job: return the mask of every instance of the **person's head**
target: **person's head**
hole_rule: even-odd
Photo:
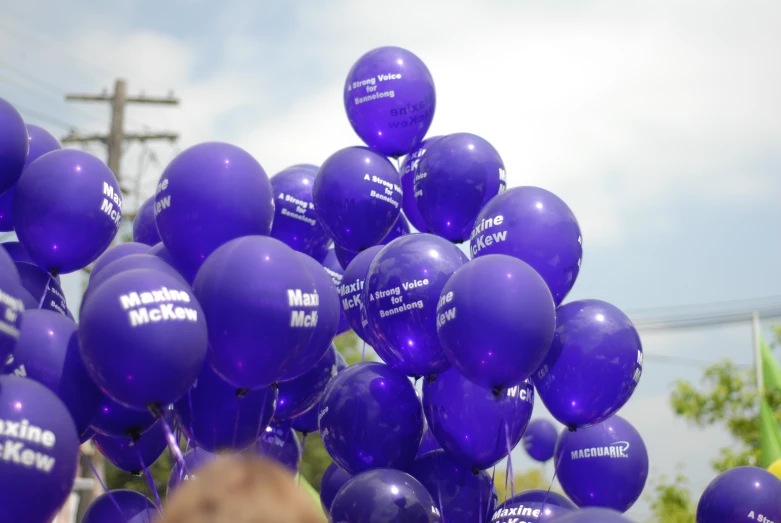
[[[216,460],[199,470],[196,479],[180,485],[167,504],[159,523],[327,523],[322,512],[313,500],[298,484],[294,476],[285,468],[270,460],[263,460],[256,457],[227,456]]]

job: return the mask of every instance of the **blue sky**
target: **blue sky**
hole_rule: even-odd
[[[4,4],[0,28],[0,95],[27,109],[27,118],[62,135],[66,130],[32,116],[30,109],[86,131],[104,131],[109,110],[103,106],[65,104],[60,97],[67,91],[101,91],[119,74],[128,80],[130,92],[164,96],[171,88],[184,100],[180,108],[130,108],[127,127],[178,130],[182,147],[206,140],[223,140],[245,147],[272,174],[293,163],[321,163],[333,150],[360,143],[347,122],[341,102],[342,83],[352,63],[367,50],[384,44],[410,48],[428,64],[437,85],[438,104],[431,135],[462,131],[479,134],[494,144],[506,163],[509,186],[529,184],[548,188],[566,200],[579,218],[584,236],[584,266],[571,298],[604,298],[627,310],[781,295],[779,226],[781,222],[781,67],[780,4],[773,1],[596,1],[546,3],[515,1],[424,3],[402,0],[390,4],[357,0],[282,2],[172,0],[168,2],[71,0],[68,4],[32,0]],[[722,430],[697,431],[674,419],[665,401],[675,378],[698,379],[699,369],[648,361],[637,393],[622,413],[639,428],[648,443],[654,473],[672,473],[676,462],[685,462],[696,496],[712,477],[707,462],[728,440]],[[695,331],[643,335],[647,354],[676,354],[706,360],[731,357],[743,363],[752,361],[748,324]],[[129,180],[138,175],[141,147],[130,146],[123,165]],[[150,164],[141,183],[146,195],[151,194],[161,168]],[[175,152],[165,144],[152,148],[163,165]],[[66,287],[71,303],[77,300],[78,283],[72,278]],[[648,507],[641,502],[632,512],[641,519]],[[516,452],[521,468],[532,465]]]

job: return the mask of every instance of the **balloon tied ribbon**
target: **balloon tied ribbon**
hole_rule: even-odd
[[[235,394],[237,398],[243,398],[250,392],[250,388],[240,388],[236,390]]]

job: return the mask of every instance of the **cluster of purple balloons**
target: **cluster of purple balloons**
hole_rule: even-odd
[[[15,231],[19,241],[0,248],[0,358],[6,362],[0,384],[0,434],[19,451],[18,460],[0,460],[0,516],[11,520],[48,521],[63,503],[73,483],[80,441],[91,440],[111,463],[128,472],[141,473],[168,448],[178,455],[168,483],[169,492],[197,476],[199,467],[224,451],[261,454],[297,471],[303,454],[296,432],[318,432],[333,461],[322,480],[321,501],[335,521],[510,521],[522,516],[561,522],[620,521],[642,492],[648,473],[648,456],[643,440],[631,424],[616,414],[633,394],[642,373],[643,351],[637,331],[622,310],[596,299],[563,302],[575,283],[582,263],[582,234],[573,212],[558,196],[538,187],[507,188],[505,166],[492,144],[468,132],[426,138],[435,111],[436,95],[431,73],[417,56],[401,48],[383,47],[363,55],[348,74],[343,94],[348,121],[367,146],[342,148],[318,166],[297,164],[269,177],[254,156],[230,143],[208,142],[185,149],[164,170],[153,195],[140,206],[133,227],[133,241],[109,248],[122,221],[122,196],[114,176],[100,160],[80,151],[62,150],[51,134],[25,123],[11,106],[0,99],[0,227]],[[490,469],[509,456],[520,441],[533,460],[552,460],[566,497],[542,491],[521,492],[499,505]],[[146,517],[158,508],[144,496],[116,490],[95,503],[86,516],[91,523]],[[93,265],[76,324],[59,285],[59,275]],[[351,329],[383,360],[347,365],[333,344],[334,336]],[[536,395],[564,429],[532,416]],[[701,511],[725,510],[718,484],[711,497],[703,496]],[[187,439],[189,450],[182,455],[176,440]]]

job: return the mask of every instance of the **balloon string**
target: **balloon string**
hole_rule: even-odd
[[[437,481],[437,487],[438,507],[437,507],[440,512],[440,517],[444,512],[442,500],[441,485],[441,481]],[[439,467],[439,457],[441,453],[436,453],[435,455],[437,475],[439,475],[441,470]]]
[[[548,496],[556,479],[558,469],[561,463],[561,459],[563,458],[564,454],[563,452],[558,458],[558,460],[554,460],[554,472],[550,484],[542,501],[543,509]]]
[[[362,346],[362,352],[361,361],[364,362],[365,362],[366,343],[367,342],[363,341]]]
[[[187,471],[187,466],[184,460],[178,441],[177,442],[168,422],[159,407],[153,405],[150,410],[158,419],[162,423],[169,449],[173,451],[177,461],[184,470]]]
[[[81,451],[86,461],[94,476],[97,480],[101,486],[105,494],[107,494],[109,498],[115,506],[120,513],[122,513],[121,507],[119,505],[112,493],[110,492],[105,483],[98,473],[89,457]]]
[[[490,516],[490,514],[488,514],[490,508],[491,502],[492,497],[490,491],[489,494],[487,501],[486,510],[486,521]],[[495,464],[492,468],[491,477],[491,481],[492,491],[495,487],[495,478],[496,466]]]
[[[139,462],[142,466],[142,469],[148,485],[152,492],[154,496],[156,509],[161,513],[161,501],[155,485],[154,480],[152,476],[148,466],[144,463],[142,455],[138,446],[136,446],[136,451]]]
[[[264,419],[265,415],[266,403],[264,399],[263,404],[261,410],[260,417],[258,421],[258,427],[256,433],[255,442],[252,443],[255,444],[260,437],[261,433],[261,430],[265,430],[267,428],[265,427],[261,427],[263,419]]]
[[[49,290],[49,286],[51,283],[52,279],[52,275],[50,274],[49,273],[48,278],[46,284],[44,287],[43,293],[39,301],[38,308],[38,310],[42,308]]]
[[[514,475],[512,463],[512,457],[511,452],[512,450],[510,442],[509,433],[509,424],[507,420],[505,420],[505,428],[506,442],[508,454],[508,468],[510,480],[511,491],[511,498],[514,497]]]

